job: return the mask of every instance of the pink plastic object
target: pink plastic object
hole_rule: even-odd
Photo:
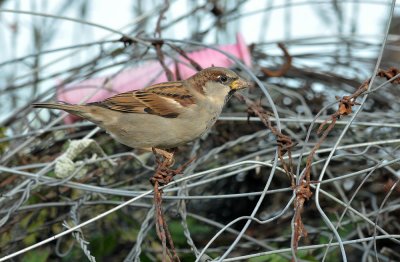
[[[141,66],[126,70],[112,77],[101,77],[89,79],[84,81],[59,87],[57,91],[57,100],[68,103],[77,104],[84,102],[91,102],[100,101],[119,93],[140,89],[150,85],[167,81],[166,74],[158,61],[152,61],[142,64]],[[203,49],[198,51],[192,52],[187,54],[190,58],[197,62],[202,68],[213,66],[230,67],[234,62],[220,52],[210,49]],[[234,56],[244,62],[244,65],[251,66],[251,57],[248,49],[241,34],[236,34],[237,43],[228,45],[219,46],[218,48]],[[186,63],[176,63],[169,58],[165,61],[175,78],[178,70],[181,78],[186,79],[197,72],[189,66],[189,61],[183,57],[179,57],[178,61],[182,61]],[[65,123],[69,124],[74,122],[80,118],[70,115],[65,118]]]

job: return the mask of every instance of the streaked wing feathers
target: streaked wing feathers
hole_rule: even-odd
[[[90,103],[90,104],[107,108],[113,110],[128,113],[145,113],[157,115],[164,117],[173,118],[177,117],[182,111],[186,107],[195,103],[193,97],[188,90],[184,87],[182,82],[168,82],[151,86],[142,90],[133,91],[119,94],[100,102]]]

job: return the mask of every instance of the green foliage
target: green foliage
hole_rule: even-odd
[[[252,262],[285,262],[289,260],[283,256],[281,255],[283,254],[269,254],[271,255],[260,256],[252,258],[251,258],[247,261]],[[297,254],[297,258],[302,260],[303,261],[317,262],[318,261],[315,257],[315,256],[310,253],[310,251],[306,251],[304,250],[302,251],[298,251]]]
[[[36,249],[28,252],[23,255],[21,261],[30,262],[44,262],[48,261],[48,258],[50,254],[50,248],[42,248],[40,249]]]
[[[94,255],[96,257],[98,261],[102,261],[101,258],[105,257],[112,254],[119,243],[119,232],[110,230],[108,233],[103,231],[103,232],[95,235],[91,237],[90,242],[90,249],[93,253],[93,257]]]
[[[183,229],[180,221],[174,220],[170,221],[168,221],[168,223],[169,229],[175,243],[176,247],[186,247],[187,243],[186,241],[186,237],[184,235]],[[210,227],[190,218],[187,218],[187,223],[191,233],[192,237],[194,237],[198,236],[202,234],[207,234],[210,232],[211,228],[212,227]]]
[[[261,256],[252,258],[247,261],[252,262],[285,262],[288,260],[280,255],[276,254],[270,254],[272,255]]]
[[[36,243],[37,242],[37,238],[40,236],[40,232],[38,231],[44,224],[48,218],[48,211],[45,209],[43,209],[38,212],[38,214],[33,213],[29,214],[22,219],[19,225],[20,225],[21,229],[28,233],[26,233],[26,235],[23,240],[24,245],[31,245]]]
[[[9,143],[7,142],[1,142],[0,145],[0,154],[3,154],[6,150],[8,147]],[[2,138],[6,137],[5,132],[6,132],[6,128],[4,127],[0,127],[0,138]]]

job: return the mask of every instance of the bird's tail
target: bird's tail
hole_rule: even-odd
[[[81,117],[84,115],[82,114],[87,112],[87,110],[86,106],[82,105],[76,105],[60,103],[35,103],[31,105],[35,108],[45,108],[54,109],[63,110],[74,115],[81,116]]]
[[[113,122],[113,116],[108,114],[107,109],[94,105],[95,104],[78,105],[63,103],[35,103],[31,105],[35,108],[45,108],[62,110],[74,115],[78,116],[94,123],[102,127],[104,122]]]

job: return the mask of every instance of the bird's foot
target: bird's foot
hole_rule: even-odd
[[[174,165],[175,161],[174,156],[175,151],[169,152],[168,151],[157,148],[152,148],[152,150],[156,158],[156,161],[159,165],[161,162],[164,166],[168,168]],[[160,158],[161,155],[164,159],[162,161]]]
[[[157,166],[156,171],[154,175],[150,180],[150,181],[154,186],[156,182],[161,186],[166,185],[172,181],[175,175],[180,174],[181,174],[184,169],[192,162],[196,159],[194,157],[188,161],[187,162],[176,169],[171,169],[170,166],[169,161],[171,160],[164,158],[163,162],[158,159],[156,160],[157,162]]]

